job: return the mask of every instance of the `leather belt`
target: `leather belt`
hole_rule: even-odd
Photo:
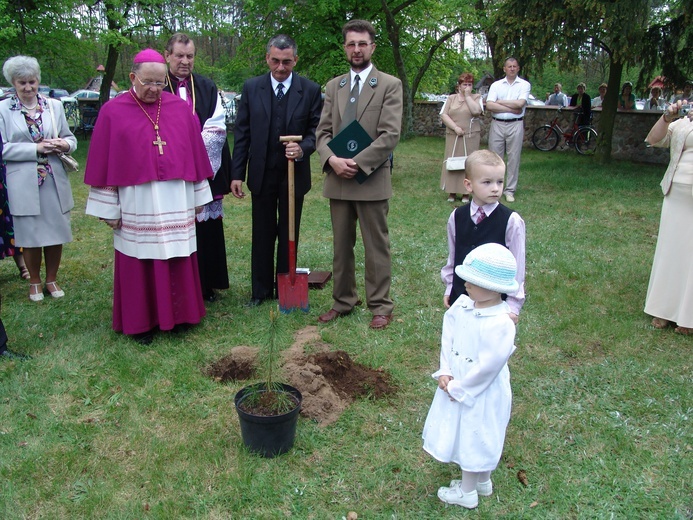
[[[521,121],[525,118],[522,117],[518,118],[506,119],[502,119],[494,117],[493,116],[493,120],[503,122],[512,122]]]

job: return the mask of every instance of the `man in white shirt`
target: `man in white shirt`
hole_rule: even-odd
[[[598,107],[602,107],[604,99],[606,95],[607,89],[607,84],[602,82],[598,88],[599,95],[592,99],[591,103],[591,107],[594,108]]]
[[[517,58],[510,57],[505,60],[503,69],[506,75],[503,79],[496,81],[491,85],[487,99],[487,109],[493,114],[493,120],[489,131],[488,144],[489,150],[496,152],[501,157],[507,156],[507,181],[505,185],[504,195],[507,202],[514,202],[514,196],[518,182],[520,161],[524,132],[524,115],[531,88],[530,83],[518,76],[520,68]]]

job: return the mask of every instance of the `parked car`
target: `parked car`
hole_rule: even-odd
[[[99,99],[99,92],[84,89],[80,89],[70,94],[70,97],[76,98],[77,100],[96,101]],[[110,99],[114,98],[118,93],[115,89],[110,89]]]
[[[48,93],[48,96],[57,99],[61,99],[65,97],[69,97],[69,94],[67,90],[63,89],[51,88]]]
[[[541,106],[545,105],[545,102],[536,98],[531,94],[530,93],[528,103],[529,106]]]

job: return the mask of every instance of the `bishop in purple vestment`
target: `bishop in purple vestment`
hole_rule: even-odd
[[[171,330],[177,325],[198,323],[205,314],[200,285],[196,255],[195,210],[212,200],[208,180],[213,173],[197,123],[184,101],[162,90],[166,82],[166,67],[164,57],[154,50],[146,49],[135,57],[130,77],[133,88],[101,107],[94,131],[85,170],[85,183],[91,185],[86,212],[101,219],[114,230],[115,263],[114,278],[113,329],[135,337],[139,341],[149,344],[156,329]]]

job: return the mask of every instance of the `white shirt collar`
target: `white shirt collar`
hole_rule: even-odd
[[[356,72],[350,69],[350,78],[351,82],[350,85],[350,89],[352,88],[355,81],[355,77],[358,73],[360,79],[359,84],[359,91],[360,93],[366,79],[370,74],[373,67],[372,62],[367,68],[359,72]]]
[[[287,79],[281,82],[284,86],[284,93],[288,92],[289,89],[292,83],[293,73],[287,78]],[[277,88],[277,87],[280,82],[275,79],[270,72],[270,76],[272,88],[274,93],[276,94]]]

